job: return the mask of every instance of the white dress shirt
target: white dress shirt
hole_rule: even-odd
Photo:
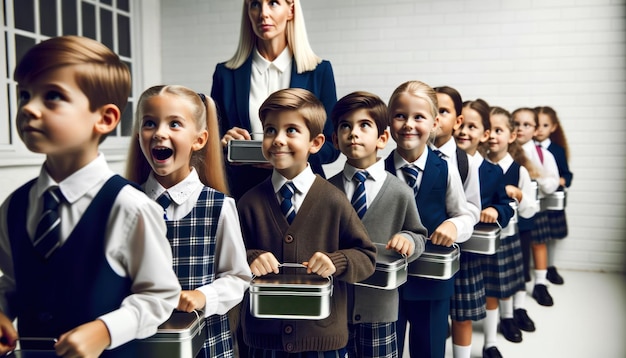
[[[292,179],[293,180],[288,180],[275,170],[273,170],[271,180],[279,205],[283,199],[279,191],[282,186],[289,181],[293,183],[295,187],[295,192],[291,200],[295,211],[297,213],[313,183],[315,180],[316,176],[313,172],[309,164],[307,162],[307,167],[302,172]]]
[[[161,207],[143,193],[131,186],[125,186],[120,192],[109,215],[105,237],[105,258],[115,273],[122,277],[129,277],[132,281],[131,289],[134,293],[125,298],[119,308],[100,317],[107,327],[111,338],[109,350],[137,338],[146,338],[156,333],[157,327],[167,319],[178,303],[180,291],[180,285],[172,269],[172,258],[171,249],[166,236],[166,230]],[[34,236],[38,219],[42,210],[42,194],[51,186],[58,185],[66,200],[59,205],[59,212],[61,219],[61,243],[66,241],[86,210],[107,180],[115,174],[108,166],[104,157],[101,153],[96,159],[58,184],[50,177],[43,165],[36,183],[29,192],[29,207],[27,215],[27,231],[30,237]],[[11,313],[7,296],[15,291],[13,264],[7,226],[9,197],[0,208],[0,269],[4,274],[0,279],[0,310],[6,313]]]
[[[457,236],[456,243],[460,243],[466,241],[471,237],[476,221],[466,199],[458,170],[451,170],[448,167],[447,189],[446,196],[446,208],[448,219],[444,221],[452,222],[455,226],[457,230]],[[417,182],[418,187],[421,186],[422,178],[424,174],[424,169],[426,164],[427,156],[431,154],[426,149],[421,156],[413,163],[408,162],[394,150],[394,165],[396,169],[396,175],[406,182],[406,179],[403,174],[402,167],[408,164],[413,164],[418,168],[419,172]],[[418,212],[421,211],[418,204]]]
[[[259,116],[259,108],[269,95],[278,90],[290,87],[292,63],[292,53],[287,46],[276,59],[270,62],[261,56],[256,48],[253,51],[250,85],[249,108],[249,115],[253,139],[262,139],[263,128]]]
[[[539,210],[538,202],[535,199],[535,191],[533,187],[531,187],[531,180],[527,169],[520,165],[519,182],[517,186],[522,192],[522,201],[518,203],[518,216],[525,218],[532,218]],[[514,161],[511,155],[507,153],[505,157],[495,164],[500,166],[504,173],[507,172]]]
[[[230,197],[225,197],[217,224],[216,239],[215,264],[216,273],[215,280],[210,284],[196,288],[206,296],[206,304],[204,311],[205,317],[217,314],[224,314],[241,301],[252,277],[247,261],[245,248],[241,232],[239,219],[234,199]],[[166,213],[168,220],[180,220],[189,214],[195,206],[204,187],[195,169],[192,169],[191,173],[182,181],[166,190],[155,178],[152,172],[143,186],[147,196],[154,200],[167,191],[173,203],[167,208]]]
[[[471,160],[471,156],[468,155],[468,174],[464,183],[462,182],[463,187],[468,203],[468,207],[475,220],[474,225],[479,222],[482,207],[482,203],[480,194],[479,171],[479,166],[476,165],[475,161]],[[451,137],[445,144],[438,148],[437,148],[431,143],[430,145],[432,150],[438,150],[444,154],[442,158],[447,161],[449,170],[453,170],[458,172],[457,146],[453,137]]]
[[[522,146],[526,155],[535,167],[539,169],[540,177],[536,179],[539,190],[539,199],[543,198],[547,195],[551,194],[558,189],[560,180],[557,163],[553,155],[545,148],[541,148],[543,159],[543,164],[537,151],[536,144],[531,139]]]

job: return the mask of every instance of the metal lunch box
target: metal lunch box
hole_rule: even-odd
[[[509,237],[515,235],[518,231],[518,225],[517,227],[518,219],[518,205],[516,201],[512,201],[509,203],[513,210],[513,215],[510,220],[508,225],[501,230],[500,237],[503,238]]]
[[[491,255],[496,252],[500,245],[500,241],[501,229],[499,225],[480,223],[474,227],[472,235],[469,240],[458,244],[463,252],[469,252],[478,254]]]
[[[540,203],[541,211],[548,210],[564,210],[566,206],[566,191],[562,190],[558,190],[553,193],[541,199]]]
[[[21,343],[27,341],[37,345],[35,349],[27,348],[29,349],[22,349],[20,348],[9,352],[1,357],[28,358],[47,358],[58,357],[54,349],[54,345],[58,340],[55,338],[45,338],[25,337],[21,337],[17,340]]]
[[[354,284],[356,285],[387,290],[392,290],[397,288],[407,281],[407,266],[408,264],[406,255],[402,255],[392,250],[387,250],[385,244],[374,243],[377,249],[376,266],[375,271],[369,278]]]
[[[165,358],[174,357],[195,357],[201,350],[207,335],[205,321],[202,312],[190,312],[174,311],[168,320],[159,326],[156,334],[152,336],[138,341],[138,356],[143,357]]]
[[[537,207],[540,207],[539,191],[538,184],[536,180],[531,180],[531,187],[535,195],[534,198],[537,204],[536,208]]]
[[[269,162],[264,158],[262,151],[262,140],[231,140],[228,142],[227,161],[234,163],[265,163]]]
[[[435,279],[446,280],[452,277],[459,269],[460,249],[458,245],[454,244],[450,247],[435,245],[427,242],[424,252],[414,261],[409,264],[408,269],[408,275]]]
[[[333,287],[332,277],[324,278],[315,274],[271,274],[253,278],[250,284],[250,311],[254,317],[263,318],[318,320],[326,318],[330,315],[330,303]],[[300,264],[292,264],[282,263],[280,267],[306,267]]]

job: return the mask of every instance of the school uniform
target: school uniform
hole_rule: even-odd
[[[281,197],[280,190],[288,181],[276,172],[269,178],[248,191],[239,201],[238,206],[244,240],[247,249],[248,263],[252,263],[261,254],[271,252],[280,263],[301,263],[309,260],[315,252],[323,252],[331,259],[336,269],[329,317],[319,320],[263,319],[253,317],[250,311],[248,293],[244,297],[242,317],[242,325],[245,341],[254,356],[283,356],[296,353],[298,357],[325,351],[330,355],[344,354],[348,339],[347,316],[347,283],[355,283],[368,277],[374,272],[376,251],[364,226],[344,193],[317,175],[308,167],[291,181],[295,188],[295,195],[291,199],[295,216],[290,224],[281,210]],[[283,273],[297,273],[300,269],[280,268]]]
[[[384,160],[379,160],[369,168],[357,169],[346,163],[343,171],[329,179],[330,183],[345,192],[348,198],[352,198],[356,188],[354,176],[359,170],[366,170],[369,176],[365,182],[366,198],[366,212],[361,219],[372,241],[376,243],[385,244],[397,233],[414,243],[414,254],[407,258],[410,263],[423,253],[427,232],[419,218],[412,190],[401,180],[385,171]],[[395,322],[398,318],[399,297],[397,289],[387,290],[352,285],[348,285],[348,320],[350,331],[350,336],[347,348],[349,357],[398,357],[397,335]]]
[[[167,189],[161,186],[152,172],[143,186],[147,195],[155,201],[165,193],[171,198],[171,203],[165,210],[168,239],[172,248],[174,269],[183,290],[198,290],[206,296],[206,303],[203,312],[207,328],[207,334],[200,357],[234,357],[233,340],[226,313],[240,302],[251,278],[251,273],[245,259],[246,255],[234,200],[220,192],[206,186],[201,182],[194,168],[191,173],[181,182]]]
[[[81,324],[97,319],[104,321],[112,342],[103,355],[126,356],[115,348],[123,350],[133,346],[124,344],[138,338],[146,338],[156,333],[157,327],[167,319],[178,303],[180,286],[171,268],[172,262],[171,250],[167,242],[161,208],[141,192],[110,170],[101,153],[97,158],[58,184],[50,177],[43,166],[38,177],[13,193],[0,208],[0,269],[4,274],[0,279],[0,309],[11,318],[18,317],[18,333],[23,337],[55,337]],[[42,209],[42,195],[51,186],[58,186],[64,198],[59,208],[61,245],[45,260],[36,253],[32,241]],[[151,289],[146,288],[145,282],[150,282]],[[135,354],[131,348],[129,356]]]
[[[539,199],[541,199],[557,190],[559,183],[558,168],[553,155],[544,148],[536,146],[533,141],[529,141],[522,146],[526,155],[535,167],[539,169],[540,173],[540,177],[536,179],[539,190]],[[540,211],[534,216],[533,223],[533,228],[531,232],[532,238],[532,242],[539,244],[546,243],[551,239],[549,221],[548,216],[546,211]]]
[[[553,142],[549,138],[540,143],[542,147],[547,149],[550,153],[552,153],[556,161],[559,173],[559,176],[565,180],[565,188],[569,188],[574,174],[570,171],[564,148]],[[548,217],[550,225],[552,239],[562,239],[568,236],[568,229],[565,210],[548,210]]]
[[[448,164],[427,148],[415,162],[409,163],[394,151],[385,159],[385,169],[406,182],[401,167],[413,163],[419,170],[417,184],[419,188],[415,200],[422,221],[430,236],[442,222],[451,221],[457,228],[457,243],[466,241],[472,234],[475,220],[469,208],[457,170],[448,170]],[[401,357],[404,343],[403,339],[407,321],[411,322],[409,335],[411,355],[415,357],[444,357],[448,322],[449,302],[454,290],[454,278],[440,280],[409,276],[406,284],[401,287],[401,299],[399,317],[397,324],[399,347]]]
[[[337,100],[334,76],[331,63],[325,60],[318,64],[314,70],[297,74],[296,63],[287,47],[272,66],[266,60],[261,57],[256,48],[243,65],[236,69],[228,69],[223,62],[216,66],[213,76],[211,95],[216,104],[220,119],[220,135],[223,136],[230,128],[237,127],[245,129],[252,133],[253,127],[250,115],[255,115],[263,99],[261,94],[255,95],[258,99],[252,99],[257,108],[251,108],[251,92],[255,87],[260,91],[261,84],[252,84],[253,71],[268,69],[275,74],[276,78],[268,80],[276,84],[268,84],[269,88],[264,92],[268,95],[277,89],[286,88],[302,88],[311,91],[324,105],[328,117]],[[249,165],[232,165],[226,161],[227,174],[232,195],[237,200],[248,190],[271,175],[272,171],[268,169],[256,168]],[[309,157],[309,162],[314,172],[325,178],[322,164],[331,163],[337,159],[340,151],[333,147],[331,140],[327,140],[319,152]],[[323,129],[323,133],[327,139],[332,137],[333,130],[331,121],[327,120]],[[275,68],[279,70],[276,74]]]

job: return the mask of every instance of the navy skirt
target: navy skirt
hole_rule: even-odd
[[[501,299],[511,297],[517,292],[525,289],[524,273],[523,268],[523,259],[520,238],[518,234],[500,239],[500,246],[494,255],[484,255],[482,261],[483,277],[486,295],[488,297],[493,297]]]
[[[468,320],[477,321],[486,317],[486,302],[481,260],[482,255],[464,252],[460,255],[460,266],[454,280],[454,294],[451,299],[450,316],[453,320],[460,321],[464,321]]]
[[[563,239],[568,236],[568,228],[566,219],[566,215],[564,210],[547,210],[550,229],[550,235],[552,239]]]

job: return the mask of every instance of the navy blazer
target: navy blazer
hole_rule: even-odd
[[[249,115],[249,102],[252,56],[249,56],[245,63],[237,69],[228,69],[223,62],[216,66],[213,76],[211,95],[215,102],[218,110],[220,121],[220,132],[222,137],[230,128],[237,127],[251,131]],[[324,145],[319,152],[309,157],[309,162],[314,172],[325,178],[322,165],[333,162],[339,157],[339,151],[333,146],[332,141],[333,126],[330,120],[330,114],[337,100],[335,81],[332,67],[329,61],[323,60],[313,71],[309,71],[299,74],[296,70],[295,59],[293,62],[290,84],[290,88],[302,88],[311,91],[322,103],[326,109],[327,117],[323,132],[326,138]],[[227,162],[227,173],[232,196],[237,199],[249,189],[270,175],[271,170],[257,168],[247,165],[231,165]]]
[[[548,147],[548,151],[552,153],[555,158],[559,172],[559,176],[565,179],[565,187],[570,187],[573,176],[573,173],[570,171],[566,157],[564,148],[557,144],[552,142]]]
[[[496,209],[498,213],[498,221],[502,228],[507,226],[514,213],[512,208],[510,205],[511,200],[506,193],[504,177],[504,174],[499,165],[491,163],[484,159],[479,168],[479,176],[481,199],[481,204],[482,208],[492,207]]]

